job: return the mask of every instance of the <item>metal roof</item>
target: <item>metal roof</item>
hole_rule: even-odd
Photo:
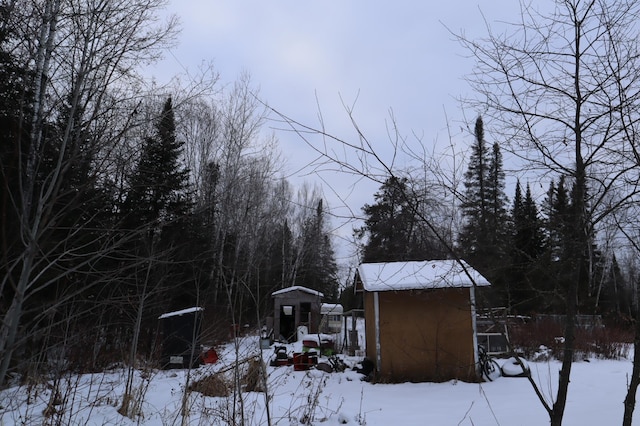
[[[294,291],[300,291],[308,293],[321,298],[325,296],[322,294],[324,293],[301,286],[293,286],[286,288],[274,292],[270,295],[274,296]]]
[[[190,313],[196,312],[203,311],[203,307],[190,307],[192,308],[188,308],[177,311],[165,313],[159,316],[158,319],[162,319],[175,316],[179,316]]]
[[[363,263],[358,268],[358,273],[364,290],[373,292],[424,289],[454,288],[478,286],[482,287],[491,285],[482,275],[463,261],[451,260],[434,260],[430,261],[391,262],[377,263]]]

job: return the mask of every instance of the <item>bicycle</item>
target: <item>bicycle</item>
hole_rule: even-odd
[[[496,379],[501,376],[501,370],[500,366],[494,358],[487,353],[483,345],[478,345],[478,361],[481,373],[482,378],[488,381],[492,381]]]
[[[334,371],[338,372],[342,372],[346,370],[346,365],[343,360],[336,355],[335,354],[328,357],[328,361]]]

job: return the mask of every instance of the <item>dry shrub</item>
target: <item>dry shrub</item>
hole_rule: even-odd
[[[563,335],[564,333],[563,324],[550,320],[541,320],[509,327],[509,337],[514,348],[525,357],[534,360],[544,360],[549,358],[562,359],[563,355],[564,341]],[[574,359],[583,359],[593,357],[607,359],[617,359],[626,357],[629,351],[630,343],[633,339],[633,333],[627,329],[609,326],[609,327],[578,328],[576,331]]]
[[[195,381],[189,386],[189,390],[201,393],[205,396],[214,397],[224,397],[229,396],[232,386],[228,379],[222,374],[213,373],[213,374],[205,376]]]
[[[598,358],[611,359],[616,359],[625,358],[629,355],[630,344],[633,340],[633,333],[629,330],[612,327],[601,327],[591,330],[579,329],[577,332],[576,341],[578,349],[586,356],[594,356]]]
[[[225,397],[230,395],[234,385],[233,380],[227,377],[227,374],[232,374],[232,369],[239,368],[238,371],[242,378],[241,383],[243,390],[249,392],[265,392],[265,380],[263,376],[263,369],[259,358],[254,357],[240,362],[239,367],[231,367],[205,376],[192,382],[188,389],[191,391],[199,392],[206,396],[215,397]]]
[[[511,343],[515,350],[525,357],[534,360],[538,360],[549,357],[553,357],[561,353],[562,345],[561,337],[563,334],[562,326],[554,321],[546,320],[520,324],[509,327],[509,336]]]
[[[243,381],[245,385],[245,390],[249,392],[264,392],[265,390],[263,375],[263,371],[260,359],[255,358],[250,360],[248,366],[246,374]]]

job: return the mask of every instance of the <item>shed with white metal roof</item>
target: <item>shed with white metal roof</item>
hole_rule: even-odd
[[[475,298],[477,287],[486,287],[491,284],[479,273],[462,260],[432,260],[426,261],[363,263],[358,267],[356,277],[356,290],[362,292],[364,301],[367,357],[375,363],[379,380],[392,382],[413,381],[443,381],[453,379],[476,381],[478,377],[476,367],[478,354],[477,350]]]

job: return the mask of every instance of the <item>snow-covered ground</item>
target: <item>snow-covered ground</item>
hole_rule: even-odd
[[[526,379],[502,377],[493,382],[476,384],[453,381],[439,383],[372,384],[361,380],[361,375],[354,371],[326,373],[320,370],[296,371],[292,366],[268,367],[271,425],[315,424],[319,425],[548,425],[548,417]],[[183,370],[158,371],[135,371],[136,400],[142,401],[139,418],[129,419],[117,413],[122,402],[126,373],[124,369],[115,369],[106,373],[66,377],[58,400],[49,412],[49,419],[44,416],[51,394],[51,382],[29,387],[14,387],[0,392],[0,425],[38,425],[42,424],[97,425],[199,425],[230,424],[234,407],[234,397],[207,397],[198,392],[188,392],[188,398],[183,399],[187,373]],[[574,363],[564,425],[612,425],[621,423],[624,397],[632,366],[630,360],[593,360]],[[258,337],[247,337],[238,340],[237,353],[232,345],[220,348],[218,363],[200,367],[191,372],[191,381],[203,378],[232,365],[237,356],[243,358],[260,352]],[[549,400],[555,392],[560,364],[556,361],[544,362],[529,362],[533,376]],[[243,393],[244,421],[247,425],[267,425],[264,392]],[[262,351],[267,365],[273,354],[272,348]],[[345,357],[347,365],[354,365],[360,358]],[[288,346],[289,351],[300,350],[300,343]],[[223,374],[232,382],[233,376],[229,371]],[[239,412],[239,402],[235,399],[235,413]]]

